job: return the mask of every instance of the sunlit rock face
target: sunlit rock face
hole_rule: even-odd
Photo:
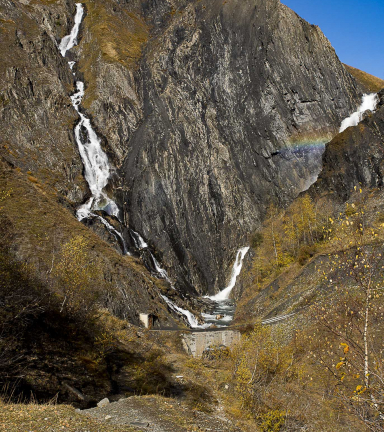
[[[163,254],[163,260],[169,271],[185,288],[211,294],[226,286],[238,247],[247,245],[247,236],[262,220],[270,203],[284,205],[315,180],[319,171],[323,145],[338,131],[341,121],[357,108],[361,96],[353,79],[344,69],[330,44],[318,27],[310,25],[276,0],[220,1],[183,2],[185,6],[171,10],[168,3],[148,2],[145,11],[155,29],[153,39],[149,40],[140,69],[142,88],[143,118],[127,143],[127,152],[120,175],[124,177],[124,193],[121,198],[128,221]]]
[[[0,107],[2,156],[9,164],[31,173],[73,211],[90,197],[74,132],[79,117],[69,98],[76,92],[74,72],[86,87],[81,109],[92,123],[110,163],[110,179],[104,191],[123,209],[122,220],[145,239],[177,287],[192,293],[214,294],[228,285],[237,250],[247,245],[247,236],[264,219],[269,203],[284,205],[316,179],[325,142],[337,133],[342,120],[356,110],[361,101],[361,93],[352,77],[347,73],[319,28],[308,24],[276,0],[227,0],[175,1],[138,0],[127,2],[112,0],[84,0],[84,18],[80,27],[78,44],[63,58],[58,48],[61,40],[73,26],[76,7],[73,0],[5,2],[1,24],[2,74]],[[67,61],[76,62],[72,71]]]
[[[375,111],[366,111],[360,123],[351,126],[336,136],[327,146],[323,156],[323,169],[316,183],[310,188],[309,193],[315,197],[327,195],[339,201],[344,202],[348,200],[353,192],[355,187],[382,188],[384,184],[383,180],[384,174],[384,88],[375,97],[375,104],[370,106]]]

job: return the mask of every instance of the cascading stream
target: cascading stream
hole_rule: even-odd
[[[243,263],[243,260],[249,249],[249,247],[243,247],[238,250],[234,264],[232,268],[230,281],[228,286],[222,290],[217,294],[213,296],[208,296],[204,297],[215,301],[216,305],[212,313],[208,314],[204,313],[202,314],[207,326],[214,324],[217,327],[227,327],[230,323],[232,321],[235,310],[234,301],[229,300],[230,294],[235,286],[237,278],[241,271]]]
[[[83,19],[84,11],[83,7],[81,3],[76,3],[76,13],[74,21],[74,26],[71,31],[69,35],[63,37],[59,45],[59,49],[63,57],[65,57],[67,51],[74,47],[77,43],[77,38],[82,20]],[[70,62],[71,70],[75,62]]]
[[[115,216],[119,220],[119,209],[116,203],[112,199],[108,197],[104,190],[108,183],[110,175],[110,167],[107,155],[102,149],[100,140],[92,127],[90,119],[85,116],[80,110],[80,106],[84,95],[84,83],[79,80],[76,83],[76,91],[71,97],[72,105],[79,114],[80,120],[75,127],[75,136],[79,151],[84,167],[84,175],[92,195],[90,199],[78,208],[77,213],[77,217],[80,221],[88,217],[98,218],[102,223],[122,244],[123,254],[129,254],[127,246],[122,234],[118,231],[103,217],[94,213],[95,210],[104,210],[107,214]],[[69,35],[65,36],[61,41],[59,45],[59,49],[62,56],[65,57],[67,52],[79,43],[77,39],[84,13],[84,9],[82,3],[76,3],[76,13],[74,21],[74,25]],[[175,288],[165,269],[161,268],[160,264],[150,250],[148,245],[137,231],[130,230],[135,245],[138,250],[147,250],[151,259],[156,272],[159,277],[168,281],[173,289]],[[180,314],[184,315],[191,327],[200,327],[195,316],[190,312],[180,308],[163,295],[162,297],[170,308]],[[76,63],[75,61],[68,61],[69,66],[72,71]]]
[[[373,112],[376,108],[379,101],[379,97],[375,92],[370,94],[364,94],[362,98],[362,102],[357,111],[352,114],[347,118],[342,121],[339,132],[340,133],[347,129],[348,127],[355,126],[361,121],[365,112],[369,110]]]
[[[241,272],[243,260],[245,256],[249,249],[249,247],[244,247],[239,249],[236,256],[235,262],[232,269],[231,277],[229,285],[224,289],[217,294],[213,296],[207,297],[212,300],[217,301],[221,301],[228,300],[231,292],[235,286],[237,277]]]
[[[74,107],[80,116],[80,120],[75,128],[75,136],[84,167],[85,178],[89,186],[92,196],[89,200],[78,209],[77,214],[78,219],[81,220],[90,216],[91,210],[104,210],[109,214],[119,217],[119,209],[115,202],[106,195],[102,190],[107,186],[110,175],[110,169],[107,154],[102,150],[100,141],[91,124],[90,120],[83,114],[79,110],[84,94],[84,83],[77,80],[76,85],[77,92],[71,96],[71,100]]]
[[[80,119],[74,129],[76,141],[84,167],[84,175],[92,195],[90,199],[77,209],[77,217],[79,221],[90,217],[99,219],[102,223],[122,244],[124,254],[129,253],[124,239],[121,233],[114,228],[108,221],[93,211],[102,210],[120,220],[118,206],[104,191],[110,177],[110,167],[107,155],[101,148],[101,141],[92,127],[91,121],[79,110],[84,94],[84,83],[78,79],[76,83],[76,91],[71,97],[72,103],[79,115]],[[76,9],[75,22],[70,34],[64,37],[59,44],[59,49],[63,57],[78,43],[77,39],[84,13],[84,9],[81,3],[76,3]],[[239,250],[232,271],[231,280],[229,286],[215,296],[209,297],[213,300],[220,302],[226,301],[235,285],[237,277],[241,270],[243,259],[250,247],[246,247]],[[168,281],[173,289],[175,288],[165,269],[161,268],[159,263],[150,250],[148,245],[138,232],[130,230],[132,238],[138,250],[147,250],[158,277]],[[166,296],[160,295],[172,311],[184,316],[191,328],[209,328],[210,323],[200,325],[196,317],[189,311],[179,307]],[[69,67],[73,71],[76,62],[68,61]],[[225,309],[227,305],[223,304],[221,309]]]
[[[80,107],[84,94],[84,83],[81,81],[76,81],[76,91],[71,97],[72,105],[79,114],[80,120],[76,126],[74,132],[79,151],[84,167],[85,178],[87,182],[92,195],[90,199],[84,204],[79,207],[77,211],[77,218],[80,220],[90,217],[98,218],[115,237],[121,242],[122,246],[123,254],[127,254],[128,252],[125,240],[121,234],[101,216],[93,214],[91,210],[103,210],[110,215],[119,216],[119,209],[115,202],[106,195],[102,190],[107,186],[110,175],[110,169],[107,156],[101,147],[100,141],[97,135],[93,129],[90,121],[84,114],[80,112]],[[74,47],[78,43],[77,39],[84,13],[84,9],[81,3],[76,3],[76,9],[75,22],[70,34],[64,37],[61,41],[59,47],[62,56],[65,57],[67,52]],[[72,71],[76,63],[72,61],[67,61]]]

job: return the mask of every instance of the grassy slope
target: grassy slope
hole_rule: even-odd
[[[328,296],[332,299],[333,291],[323,277],[324,272],[330,279],[337,277],[337,273],[332,268],[330,261],[340,253],[340,244],[331,239],[318,243],[314,249],[314,255],[308,258],[301,264],[296,260],[274,271],[266,277],[259,287],[256,283],[255,257],[242,276],[242,280],[245,289],[238,303],[236,314],[236,321],[240,323],[253,322],[264,317],[269,317],[287,314],[300,311],[307,306]],[[372,227],[377,230],[380,240],[384,240],[384,233],[382,223],[382,216],[384,212],[384,200],[379,190],[365,191],[367,199],[365,211],[367,220]],[[343,210],[344,206],[337,203],[334,209],[336,216]],[[352,196],[351,201],[355,198],[356,194]]]
[[[99,97],[97,83],[100,73],[100,64],[119,64],[128,70],[136,69],[142,54],[143,48],[149,37],[149,29],[137,10],[128,11],[126,6],[122,7],[112,0],[102,1],[98,0],[94,1],[84,0],[87,14],[84,20],[85,33],[80,44],[82,54],[79,63],[81,71],[84,75],[87,86],[87,91],[82,104],[85,108],[89,108],[93,101]]]
[[[381,79],[365,72],[351,66],[344,64],[344,66],[351,75],[363,86],[366,91],[371,92],[377,92],[384,88],[384,80]]]
[[[15,237],[13,248],[16,253],[17,257],[44,271],[50,268],[52,257],[64,243],[76,236],[81,235],[88,241],[91,252],[102,269],[107,267],[114,268],[117,273],[126,273],[127,288],[138,286],[143,290],[141,295],[145,296],[145,289],[150,287],[157,282],[148,273],[139,260],[129,256],[122,256],[111,248],[109,244],[102,240],[92,231],[88,229],[74,217],[73,210],[60,204],[61,198],[46,185],[35,178],[19,171],[2,165],[0,172],[0,191],[11,192],[2,203],[2,212],[12,223]]]

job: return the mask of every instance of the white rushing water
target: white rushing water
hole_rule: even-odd
[[[107,186],[110,175],[110,168],[108,158],[106,154],[101,147],[101,141],[92,127],[91,122],[80,110],[80,106],[84,95],[85,87],[83,81],[76,81],[76,91],[71,97],[72,105],[79,114],[80,120],[74,129],[76,141],[84,167],[84,175],[92,195],[90,199],[77,209],[77,216],[79,220],[89,217],[98,218],[114,236],[121,241],[123,248],[123,255],[128,253],[126,243],[121,233],[114,228],[105,218],[91,212],[94,210],[102,210],[111,215],[115,215],[119,220],[119,209],[115,202],[106,195],[103,189]],[[76,3],[76,8],[75,23],[69,35],[65,36],[61,41],[59,48],[62,56],[65,57],[67,52],[77,44],[77,38],[84,13],[84,9],[81,3]],[[159,263],[149,249],[148,245],[138,232],[131,230],[133,239],[138,250],[148,250],[157,274],[168,281],[173,289],[175,289],[165,269],[161,268]],[[166,297],[162,295],[160,295],[173,311],[186,317],[190,326],[194,328],[203,328],[192,313],[179,307]],[[72,71],[76,62],[70,61],[67,63]]]
[[[152,262],[154,266],[155,270],[159,276],[159,277],[168,281],[173,289],[175,289],[175,288],[171,280],[168,275],[167,271],[161,267],[159,263],[155,257],[150,250],[148,245],[139,233],[131,229],[132,238],[133,238],[136,248],[140,250],[144,250],[147,249],[151,258]]]
[[[173,289],[175,289],[175,288],[166,271],[166,270],[160,267],[159,263],[151,252],[150,253],[156,271],[162,278],[167,280],[170,284]]]
[[[84,94],[84,83],[81,81],[76,81],[76,92],[71,96],[71,100],[74,107],[79,114],[80,120],[75,128],[75,137],[84,167],[85,178],[89,186],[92,196],[89,200],[78,209],[77,214],[78,219],[81,220],[90,216],[92,210],[106,210],[108,214],[118,217],[119,213],[119,209],[115,202],[108,197],[102,190],[107,186],[110,175],[110,168],[107,156],[101,147],[101,143],[96,133],[93,129],[90,121],[84,114],[80,112],[80,107]],[[64,58],[66,53],[77,44],[77,40],[78,34],[84,13],[83,7],[81,3],[76,3],[76,8],[75,23],[69,35],[65,36],[62,40],[59,46],[60,52]],[[72,70],[75,64],[74,60],[67,62]]]
[[[59,48],[62,56],[65,57],[67,51],[74,47],[77,43],[77,38],[79,31],[80,26],[83,17],[84,11],[83,7],[81,3],[76,3],[76,9],[75,22],[70,34],[64,37],[63,38],[60,43]],[[75,62],[69,62],[72,64],[71,70]]]
[[[219,301],[227,300],[230,294],[236,283],[237,276],[240,274],[244,258],[250,247],[244,247],[239,249],[237,253],[236,259],[232,269],[231,277],[229,285],[224,289],[214,296],[209,296],[210,300]]]
[[[210,324],[206,324],[200,325],[198,322],[197,318],[188,310],[183,309],[179,307],[174,303],[167,297],[163,295],[160,295],[169,306],[170,308],[176,312],[185,316],[191,328],[206,328],[210,326]]]
[[[364,94],[362,99],[362,103],[359,107],[358,110],[342,121],[339,132],[341,133],[349,127],[357,125],[362,119],[365,112],[369,110],[374,111],[376,107],[379,100],[378,96],[375,92],[371,94]]]
[[[148,248],[148,244],[145,241],[140,234],[133,230],[131,230],[132,236],[136,246],[139,249],[144,249]]]
[[[98,218],[107,228],[116,238],[120,239],[121,242],[123,247],[123,255],[127,255],[125,254],[131,255],[128,251],[128,249],[125,241],[123,237],[120,232],[115,229],[107,220],[102,217],[101,216],[90,213],[90,215],[91,215]]]

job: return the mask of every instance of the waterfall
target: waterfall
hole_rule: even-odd
[[[104,188],[107,186],[110,175],[110,168],[108,158],[106,154],[101,147],[101,141],[92,127],[91,121],[80,111],[80,107],[84,94],[84,83],[81,81],[76,81],[76,91],[71,97],[71,101],[73,106],[79,115],[80,119],[75,128],[75,136],[79,151],[84,167],[84,175],[92,195],[87,202],[80,206],[77,211],[77,217],[80,221],[89,217],[98,218],[104,225],[117,239],[121,241],[123,248],[123,254],[128,254],[126,243],[121,233],[114,228],[106,219],[92,212],[96,210],[104,210],[107,214],[115,216],[119,220],[119,209],[116,203],[104,193]],[[67,52],[78,43],[77,38],[84,13],[84,9],[81,3],[76,3],[76,8],[75,23],[69,35],[63,37],[59,45],[59,50],[64,58]],[[156,272],[159,277],[168,281],[173,289],[175,288],[165,269],[161,268],[159,263],[140,234],[133,230],[130,230],[135,245],[138,250],[147,250],[151,259]],[[173,311],[186,317],[188,322],[191,327],[196,328],[201,327],[196,318],[192,313],[179,307],[166,297],[161,295],[163,299]],[[70,68],[72,71],[76,62],[72,61],[68,61]]]
[[[137,249],[144,249],[148,248],[148,245],[141,236],[140,234],[133,230],[131,230],[132,237],[136,246]]]
[[[119,209],[115,202],[104,193],[103,189],[107,186],[110,174],[110,169],[107,156],[101,147],[100,140],[93,129],[90,121],[84,114],[80,112],[80,107],[84,94],[84,83],[81,81],[76,81],[76,91],[71,97],[72,105],[79,114],[80,120],[76,126],[74,132],[79,151],[84,167],[85,178],[87,182],[92,195],[90,199],[84,204],[79,207],[77,211],[77,218],[81,220],[88,217],[98,218],[106,227],[122,244],[123,254],[127,254],[128,252],[125,240],[121,234],[101,216],[92,213],[92,210],[97,210],[101,209],[118,218],[119,214]],[[83,7],[81,3],[76,3],[76,8],[75,23],[69,35],[65,36],[61,41],[59,48],[62,56],[65,57],[66,53],[77,44],[77,40],[78,34],[84,13]],[[72,71],[76,62],[70,61],[67,63]]]
[[[161,295],[161,296],[171,309],[177,313],[181,314],[186,317],[187,320],[191,328],[206,328],[210,326],[210,324],[206,324],[200,325],[198,322],[197,318],[188,310],[183,309],[179,307],[174,303],[167,297],[163,295]]]
[[[228,286],[214,296],[207,297],[215,301],[220,301],[227,300],[230,294],[236,283],[237,276],[240,274],[242,268],[243,260],[245,256],[249,249],[249,247],[244,247],[239,249],[237,253],[235,261],[232,269],[230,282]]]
[[[76,13],[74,21],[75,21],[74,27],[72,28],[71,33],[63,38],[60,43],[59,48],[62,56],[65,57],[67,51],[74,47],[77,43],[77,38],[81,22],[83,17],[84,11],[83,7],[81,3],[76,3]],[[70,65],[71,70],[75,62],[69,62],[73,65]]]
[[[120,240],[122,244],[123,254],[124,255],[128,254],[129,255],[130,255],[128,251],[126,243],[123,237],[120,232],[119,232],[101,216],[91,213],[89,214],[99,219],[106,227],[115,237],[116,239]]]
[[[108,197],[102,190],[107,186],[110,174],[110,169],[107,154],[102,150],[100,140],[93,129],[90,121],[84,114],[80,112],[80,107],[84,94],[84,83],[81,81],[76,81],[76,91],[71,97],[72,105],[79,114],[80,120],[75,128],[75,137],[84,167],[85,178],[89,186],[92,196],[89,200],[78,209],[77,214],[78,219],[81,220],[89,216],[92,210],[99,209],[108,210],[108,213],[117,217],[119,216],[119,210],[115,202]]]
[[[160,264],[150,250],[148,245],[139,233],[131,229],[130,231],[134,242],[137,249],[142,250],[147,250],[150,256],[153,265],[159,277],[166,280],[170,283],[172,289],[176,289],[175,288],[165,269],[161,268]]]
[[[347,129],[348,127],[355,126],[361,121],[365,112],[369,110],[374,111],[376,107],[379,100],[378,96],[375,92],[371,94],[364,94],[362,99],[362,103],[359,107],[358,110],[342,121],[339,132],[340,133]]]
[[[92,210],[104,210],[107,214],[115,216],[119,220],[119,209],[116,203],[105,194],[104,189],[107,186],[110,175],[110,168],[108,158],[106,154],[102,149],[100,140],[96,133],[92,127],[90,119],[85,116],[80,110],[80,106],[84,95],[84,83],[81,81],[76,81],[76,91],[71,97],[72,104],[78,113],[80,118],[74,130],[76,141],[84,167],[84,175],[92,195],[87,202],[80,206],[77,211],[77,218],[80,220],[90,217],[97,217],[116,238],[120,239],[123,245],[123,254],[129,253],[123,236],[110,224],[102,217],[93,213]],[[76,3],[76,10],[75,23],[69,35],[64,37],[59,46],[60,52],[64,58],[67,51],[74,47],[77,43],[77,38],[84,11],[81,3]],[[148,244],[144,240],[139,234],[131,229],[132,237],[138,250],[148,249],[152,261],[156,271],[160,277],[165,279],[171,283],[172,289],[174,287],[170,280],[166,271],[160,267],[159,263],[148,248]],[[70,60],[68,63],[71,71],[76,63]]]

